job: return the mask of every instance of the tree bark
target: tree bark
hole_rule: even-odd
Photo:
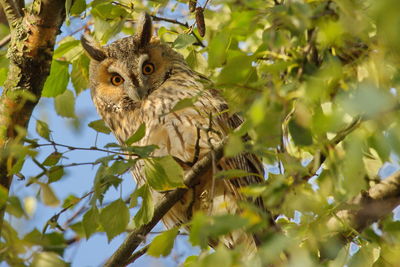
[[[10,172],[16,159],[13,154],[16,145],[22,145],[22,140],[25,131],[20,129],[26,129],[33,110],[40,98],[43,86],[46,79],[49,74],[56,37],[60,32],[60,28],[65,18],[65,0],[35,0],[22,17],[22,7],[15,4],[17,2],[10,0],[1,0],[0,2],[5,12],[11,31],[11,41],[7,55],[10,60],[8,75],[0,101],[0,185],[8,192],[12,179]],[[5,208],[5,204],[0,211],[0,231],[2,226]]]
[[[344,205],[344,208],[335,213],[327,222],[325,231],[326,239],[321,245],[321,259],[334,259],[342,246],[352,241],[354,237],[360,233],[373,223],[378,221],[389,215],[396,207],[400,205],[400,171],[398,171],[393,174],[379,183],[372,187],[367,191],[362,192]]]

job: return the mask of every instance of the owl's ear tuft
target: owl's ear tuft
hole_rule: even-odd
[[[136,36],[139,41],[139,48],[143,48],[150,42],[152,35],[152,21],[151,16],[147,13],[142,13],[140,19],[138,20]]]
[[[106,58],[106,54],[104,50],[98,42],[94,40],[94,38],[89,35],[85,34],[83,34],[81,38],[81,42],[82,46],[87,53],[88,53],[91,58],[97,61],[102,61]]]

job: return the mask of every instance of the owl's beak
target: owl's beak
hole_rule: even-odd
[[[139,99],[142,100],[146,97],[147,97],[148,93],[148,90],[144,87],[138,87],[137,92]]]

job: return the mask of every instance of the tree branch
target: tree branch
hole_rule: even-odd
[[[328,221],[324,230],[327,233],[329,240],[321,244],[321,259],[333,259],[341,248],[341,246],[351,241],[355,236],[373,223],[385,217],[393,211],[393,209],[400,205],[400,171],[394,172],[394,174],[372,187],[367,191],[362,192],[346,204],[344,209],[342,209],[334,214]],[[331,243],[336,243],[336,246]]]
[[[18,145],[23,143],[23,133],[18,135],[17,129],[26,129],[32,112],[41,95],[42,88],[49,73],[56,37],[60,33],[60,28],[65,18],[65,0],[34,0],[30,9],[22,19],[18,13],[18,9],[11,0],[0,0],[4,8],[11,25],[11,42],[8,51],[8,56],[10,60],[9,71],[4,87],[3,93],[0,99],[0,151],[2,156],[0,159],[0,184],[5,190],[9,189],[11,183],[12,177],[9,173],[13,166],[15,159],[12,152],[9,148],[12,145]],[[0,208],[0,232],[1,230],[4,216],[5,206]]]
[[[149,223],[143,225],[129,233],[127,237],[123,243],[105,264],[106,267],[117,266],[124,266],[128,264],[132,254],[143,240],[143,239],[162,218],[184,195],[192,186],[196,184],[200,177],[211,168],[212,162],[212,153],[214,153],[215,160],[218,161],[223,157],[223,149],[225,142],[223,142],[213,151],[212,151],[198,161],[186,175],[184,181],[187,188],[178,188],[166,195],[165,198],[160,201],[155,208],[154,212],[154,216]]]
[[[8,22],[11,28],[12,29],[17,27],[22,16],[21,15],[19,7],[17,7],[15,2],[11,0],[0,0],[0,3],[6,16]]]

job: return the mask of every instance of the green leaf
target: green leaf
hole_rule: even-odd
[[[146,127],[144,123],[142,123],[133,135],[128,138],[125,142],[128,145],[130,145],[141,140],[145,135],[146,133]]]
[[[134,160],[129,161],[127,162],[120,160],[116,161],[115,161],[109,169],[109,172],[114,175],[121,175],[128,171],[130,168],[134,166],[135,162]]]
[[[139,157],[144,158],[148,157],[154,150],[158,148],[158,146],[154,145],[150,145],[146,146],[134,146],[124,147],[124,150],[138,155]],[[120,147],[119,145],[118,147]]]
[[[122,199],[118,199],[103,209],[100,214],[100,222],[105,231],[107,235],[108,241],[110,241],[116,236],[120,234],[125,231],[129,221],[130,216],[129,211],[126,205]]]
[[[100,120],[93,121],[88,124],[88,126],[95,130],[95,131],[107,134],[109,134],[111,131],[105,124],[103,120],[100,119]]]
[[[47,175],[49,179],[48,182],[51,183],[58,181],[62,178],[65,173],[64,170],[65,169],[61,166],[52,166],[48,171],[46,174]]]
[[[237,155],[243,151],[244,149],[244,145],[240,137],[236,135],[230,135],[228,139],[228,141],[225,147],[224,148],[224,155],[228,157],[232,157]]]
[[[353,256],[350,260],[348,266],[351,267],[357,267],[374,266],[374,261],[375,263],[378,259],[380,254],[381,249],[379,245],[375,243],[368,243],[370,244],[366,244],[359,249]]]
[[[25,162],[25,157],[20,157],[14,165],[13,165],[11,170],[10,170],[9,174],[15,174],[21,171],[22,168]]]
[[[70,14],[73,16],[77,16],[79,15],[86,10],[86,1],[84,0],[74,0],[74,1],[72,5],[70,10]]]
[[[74,118],[76,117],[75,112],[75,98],[73,92],[69,90],[65,90],[65,92],[55,97],[54,101],[55,109],[58,115],[69,118]]]
[[[211,227],[208,228],[209,236],[214,238],[230,233],[235,230],[240,229],[244,227],[249,224],[248,220],[237,215],[231,214],[226,214],[222,215],[218,215],[213,217],[213,221]]]
[[[171,110],[170,112],[174,112],[188,107],[192,107],[197,100],[197,97],[194,97],[190,98],[186,98],[179,100]]]
[[[246,83],[249,78],[251,73],[255,71],[251,65],[253,58],[247,55],[238,55],[228,60],[228,64],[222,69],[220,74],[218,78],[218,84],[224,84],[222,85],[233,84],[241,84]]]
[[[199,246],[203,249],[206,249],[208,246],[208,231],[207,229],[210,224],[210,218],[200,212],[199,212],[194,215],[194,216],[191,222],[191,226],[189,236],[189,240],[193,246]]]
[[[26,214],[23,208],[19,198],[14,196],[10,196],[8,199],[8,204],[6,208],[6,212],[12,215],[17,218],[21,218],[22,216],[26,216]]]
[[[174,189],[178,187],[185,187],[183,180],[184,173],[182,167],[170,156],[165,156],[165,157],[145,159],[145,164],[144,171],[148,182],[150,186],[156,190],[165,191]]]
[[[39,252],[34,254],[32,264],[29,266],[34,267],[65,267],[70,266],[65,262],[64,262],[58,254],[54,252],[44,251],[46,252]]]
[[[109,39],[115,35],[120,32],[123,27],[125,21],[124,21],[122,16],[114,19],[115,20],[106,20],[95,16],[93,17],[94,21],[94,31],[96,39],[101,41],[101,43],[106,43]],[[92,9],[92,15],[93,13],[94,9],[93,11]]]
[[[192,44],[196,42],[196,38],[194,36],[187,34],[180,34],[175,40],[172,45],[173,48],[177,49],[181,49],[187,47],[187,46]]]
[[[43,121],[39,120],[37,120],[36,125],[36,131],[39,135],[47,140],[51,139],[50,138],[50,131],[47,123]]]
[[[2,185],[0,185],[0,207],[3,207],[6,202],[8,198],[8,189],[6,188]]]
[[[138,227],[149,222],[153,217],[154,211],[154,205],[149,186],[146,184],[135,191],[133,198],[141,197],[142,199],[142,203],[141,207],[134,217],[134,222],[136,227]]]
[[[41,188],[41,197],[42,201],[45,205],[53,207],[57,207],[60,203],[60,201],[59,200],[50,186],[50,185],[44,183],[38,182]]]
[[[71,25],[70,24],[70,17],[69,19],[70,10],[72,3],[73,0],[66,0],[65,3],[65,12],[66,18],[65,18],[67,26]]]
[[[82,222],[78,222],[78,223],[73,224],[68,227],[72,230],[73,230],[78,237],[83,238],[86,236],[85,233]]]
[[[85,55],[87,54],[82,54],[79,58],[72,63],[71,79],[73,86],[77,95],[84,90],[89,87],[89,58]]]
[[[51,65],[51,69],[50,74],[45,83],[42,92],[42,96],[45,97],[54,97],[61,94],[66,90],[68,83],[69,79],[69,75],[68,70],[69,64],[66,62],[59,61],[55,60],[53,60]]]
[[[99,214],[98,209],[94,206],[89,210],[87,211],[83,217],[82,222],[82,223],[86,237],[88,240],[92,234],[96,232],[100,224],[99,223],[100,219],[99,218]]]
[[[308,128],[305,128],[297,123],[295,119],[291,119],[288,125],[289,131],[292,137],[295,144],[299,146],[308,146],[313,144],[313,142],[311,132]]]
[[[176,237],[179,232],[179,228],[173,228],[167,231],[166,231],[154,238],[147,252],[148,255],[155,257],[159,257],[163,256],[164,257],[169,255],[173,247],[174,243]]]
[[[83,51],[81,46],[80,45],[80,41],[70,36],[67,36],[59,46],[54,52],[53,58],[57,59],[61,59],[64,61],[68,61],[68,62],[72,61],[78,57]]]
[[[209,67],[212,68],[220,67],[226,62],[227,56],[227,52],[230,42],[230,33],[225,31],[220,31],[212,38],[208,47],[209,51],[208,59]]]
[[[43,161],[43,165],[48,166],[52,166],[58,163],[62,156],[62,154],[58,152],[53,152]]]
[[[0,68],[0,86],[4,86],[4,83],[7,77],[8,69],[9,68]]]
[[[66,199],[65,197],[64,201],[62,205],[62,208],[66,208],[70,206],[70,205],[74,205],[78,203],[79,203],[80,199],[74,195],[70,194],[72,195],[69,195]]]
[[[207,248],[209,238],[217,239],[220,236],[225,235],[241,228],[247,227],[250,223],[250,221],[240,216],[231,214],[219,215],[211,217],[199,212],[195,214],[195,215],[191,222],[191,229],[189,235],[189,240],[194,246],[199,245],[203,249]]]

